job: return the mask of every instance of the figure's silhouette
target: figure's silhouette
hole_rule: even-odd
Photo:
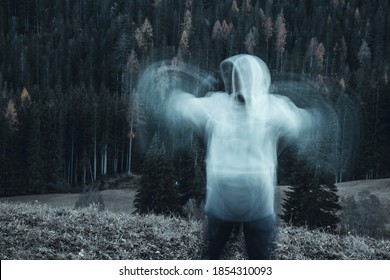
[[[297,137],[302,130],[308,128],[311,124],[311,115],[306,111],[295,106],[288,98],[269,93],[271,81],[270,73],[266,64],[257,57],[249,55],[237,55],[224,60],[221,64],[220,69],[225,87],[225,92],[216,92],[209,94],[205,97],[198,98],[190,94],[177,91],[172,94],[169,99],[169,104],[174,110],[175,114],[197,128],[207,138],[207,156],[206,160],[207,182],[207,189],[205,210],[208,221],[209,254],[212,259],[219,258],[225,244],[228,240],[233,226],[237,223],[243,223],[245,237],[249,259],[270,259],[275,231],[274,190],[276,182],[277,152],[277,144],[280,137]]]

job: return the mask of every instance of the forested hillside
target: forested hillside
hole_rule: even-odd
[[[390,24],[390,3],[386,0],[361,1],[353,0],[263,0],[230,0],[224,1],[160,0],[0,0],[0,196],[34,193],[71,191],[84,184],[90,184],[100,177],[120,173],[140,173],[147,145],[152,139],[156,125],[151,119],[148,110],[137,97],[136,90],[138,75],[148,64],[163,59],[188,62],[217,76],[219,63],[226,57],[240,53],[255,54],[267,62],[274,77],[305,77],[318,83],[331,103],[337,104],[337,100],[346,96],[358,106],[360,128],[357,136],[359,145],[351,170],[340,176],[335,176],[340,180],[390,177],[390,171]],[[328,85],[336,85],[337,91],[327,92]],[[347,108],[339,108],[338,113],[341,117]],[[340,153],[349,144],[339,145]]]

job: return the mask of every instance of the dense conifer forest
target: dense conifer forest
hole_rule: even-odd
[[[333,104],[346,95],[358,108],[359,132],[356,136],[358,145],[352,167],[335,175],[337,181],[370,178],[390,177],[390,3],[386,0],[361,1],[357,0],[229,0],[223,1],[175,0],[0,0],[0,196],[33,193],[76,191],[83,185],[90,184],[105,176],[126,173],[141,173],[148,144],[152,141],[158,127],[142,101],[136,97],[138,75],[150,63],[164,59],[188,62],[217,76],[219,64],[224,58],[241,53],[255,54],[268,64],[272,77],[285,76],[304,77],[318,83]],[[185,165],[198,164],[202,149],[194,145],[196,151],[186,157],[175,157],[176,176],[194,176]],[[337,88],[335,92],[326,93],[327,88]],[[338,114],[342,116],[345,108],[339,108]],[[340,149],[348,148],[347,142]]]

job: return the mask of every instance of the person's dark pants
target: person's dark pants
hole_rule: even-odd
[[[249,259],[271,259],[273,255],[273,245],[275,237],[276,229],[275,214],[261,219],[242,223],[247,251]],[[208,225],[208,253],[210,259],[219,259],[234,227],[241,223],[225,221],[212,216],[213,215],[207,215]]]

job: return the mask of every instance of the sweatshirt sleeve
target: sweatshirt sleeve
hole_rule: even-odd
[[[168,105],[167,109],[168,119],[191,126],[195,127],[197,131],[202,131],[209,117],[206,98],[198,98],[189,93],[176,91],[171,94],[168,101]]]
[[[310,136],[310,132],[315,128],[316,113],[312,110],[304,109],[297,107],[291,100],[286,97],[282,96],[274,95],[272,110],[273,117],[272,118],[280,129],[282,135],[291,139],[291,140],[295,140],[301,137],[306,137]]]

